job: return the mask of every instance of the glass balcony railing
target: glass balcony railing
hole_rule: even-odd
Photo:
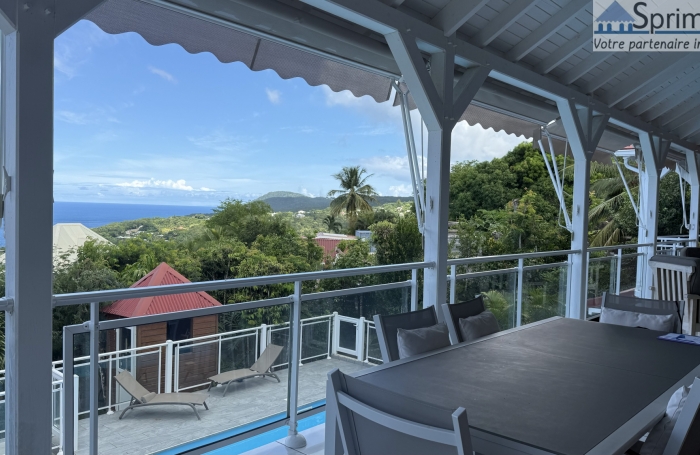
[[[256,427],[289,420],[293,427],[298,415],[325,404],[326,373],[336,367],[348,372],[381,363],[381,354],[372,315],[393,314],[419,309],[422,296],[420,273],[432,263],[417,263],[199,283],[54,296],[56,306],[139,297],[228,289],[243,293],[248,287],[284,286],[295,291],[292,295],[203,309],[133,318],[99,321],[99,330],[91,331],[94,322],[64,327],[64,360],[52,363],[52,427],[55,452],[89,454],[91,444],[106,453],[129,449],[134,453],[148,453],[177,448],[193,441],[217,441]],[[447,302],[454,303],[484,295],[486,307],[496,315],[502,330],[557,316],[566,316],[571,288],[571,258],[579,252],[559,251],[449,260],[446,276],[448,287]],[[622,293],[642,290],[638,276],[643,276],[647,258],[633,245],[588,250],[587,314],[595,316],[603,292]],[[115,378],[126,371],[149,393],[207,393],[209,410],[198,409],[201,421],[187,407],[145,407],[129,411],[123,420],[118,419],[134,398]],[[210,387],[212,376],[236,370],[249,371],[271,346],[281,347],[263,376]],[[179,339],[169,339],[165,327],[184,318],[192,319],[192,331]],[[5,406],[4,372],[0,372],[0,405]],[[5,433],[2,421],[0,436]]]

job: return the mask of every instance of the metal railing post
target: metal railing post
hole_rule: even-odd
[[[616,275],[616,288],[615,286],[616,291],[616,295],[619,295],[621,291],[621,280],[622,252],[622,248],[621,248],[617,250],[618,254],[617,253]]]
[[[108,390],[108,408],[107,415],[110,415],[114,413],[112,406],[112,383],[113,373],[112,368],[113,360],[113,356],[111,353],[108,357],[108,374],[107,378]]]
[[[451,265],[450,280],[450,299],[449,303],[453,305],[456,301],[456,265]]]
[[[60,393],[59,400],[60,402],[59,407],[60,429],[59,434],[60,444],[58,455],[64,455],[65,437],[64,427],[66,419],[65,418],[65,382],[63,379],[63,375],[61,375],[62,381],[60,385]],[[54,417],[52,414],[52,419]]]
[[[328,327],[327,358],[325,359],[329,360],[331,359],[332,345],[332,324],[333,316],[331,315],[332,316],[328,318]]]
[[[522,326],[522,306],[523,302],[524,272],[524,258],[518,259],[517,282],[517,291],[516,314],[516,326]]]
[[[74,408],[73,417],[73,448],[76,452],[79,448],[78,442],[79,438],[79,431],[78,422],[79,418],[78,414],[79,408],[79,377],[76,373],[73,376],[73,410]]]
[[[256,361],[258,357],[266,348],[267,346],[268,333],[268,329],[267,324],[262,324],[261,327],[261,332],[259,342],[259,352],[256,356]]]
[[[165,377],[165,393],[172,393],[173,379],[173,344],[172,340],[166,340]]]
[[[364,347],[365,317],[360,317],[356,327],[356,343],[357,359],[362,362],[363,359]]]
[[[90,455],[98,455],[98,429],[99,387],[100,383],[99,372],[99,302],[94,302],[90,304],[90,321],[89,326],[90,332],[90,397],[89,401],[90,419],[89,451]]]
[[[337,312],[333,312],[333,331],[332,338],[333,336],[332,349],[332,355],[337,355],[339,344],[339,335],[340,323],[339,318]]]
[[[418,282],[417,278],[418,270],[416,269],[412,269],[411,286],[411,311],[416,311],[418,302]]]
[[[300,343],[301,339],[301,307],[302,281],[295,281],[295,285],[292,305],[290,313],[291,319],[289,327],[290,327],[289,348],[290,352],[289,365],[289,384],[288,391],[289,395],[288,404],[289,426],[288,435],[285,439],[285,445],[294,449],[305,447],[306,443],[304,436],[299,434],[297,430],[298,394],[299,370],[301,347]]]

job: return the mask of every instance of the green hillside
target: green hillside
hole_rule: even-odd
[[[305,198],[312,199],[302,194],[293,192],[285,191],[272,191],[274,192],[269,192],[256,199],[259,200],[267,200],[273,198]]]

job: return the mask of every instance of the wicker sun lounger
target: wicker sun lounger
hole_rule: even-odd
[[[211,382],[208,390],[210,390],[212,385],[219,384],[226,385],[223,396],[225,396],[228,388],[231,382],[244,380],[249,378],[269,376],[273,377],[280,383],[278,376],[270,371],[273,364],[279,356],[283,348],[281,346],[270,344],[266,348],[255,363],[249,368],[240,369],[224,372],[208,378]]]
[[[124,415],[128,410],[139,407],[159,405],[183,405],[191,407],[198,419],[201,419],[195,407],[197,405],[203,405],[205,409],[209,409],[205,401],[210,396],[202,393],[160,393],[150,392],[141,385],[128,371],[124,370],[115,377],[118,383],[130,394],[132,398],[129,405],[122,413],[118,419],[122,419]]]

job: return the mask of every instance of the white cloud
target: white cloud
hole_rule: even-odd
[[[410,185],[402,184],[401,185],[391,186],[389,188],[389,192],[390,192],[392,196],[398,197],[407,196],[412,196],[413,194],[412,190]]]
[[[273,104],[279,104],[281,101],[281,91],[267,88],[265,90],[269,101]]]
[[[408,160],[406,156],[373,156],[361,161],[362,165],[367,169],[369,173],[378,175],[379,176],[390,176],[401,180],[410,179],[410,171],[408,165]]]
[[[148,69],[151,73],[156,75],[171,83],[176,84],[177,82],[176,78],[171,74],[163,70],[149,65]]]
[[[240,150],[246,146],[246,142],[242,139],[236,136],[218,130],[208,134],[197,137],[187,137],[188,140],[194,145],[200,148],[208,149],[220,152],[232,152]]]
[[[80,125],[84,125],[92,122],[86,114],[83,114],[65,110],[55,112],[55,119],[63,122],[73,124]]]
[[[197,191],[210,192],[215,190],[205,187],[203,187],[196,189],[189,185],[187,185],[185,179],[173,180],[159,180],[151,178],[147,180],[134,180],[130,182],[117,183],[115,186],[131,188],[159,188],[184,191]]]
[[[316,197],[316,196],[308,191],[307,190],[306,188],[302,188],[301,190],[301,194],[305,195],[305,196],[313,198]]]
[[[452,139],[451,162],[470,160],[485,161],[504,156],[509,151],[522,142],[527,140],[526,138],[509,135],[502,131],[496,132],[492,129],[484,130],[480,125],[470,126],[467,122],[463,121],[458,123],[454,129],[452,135]]]

